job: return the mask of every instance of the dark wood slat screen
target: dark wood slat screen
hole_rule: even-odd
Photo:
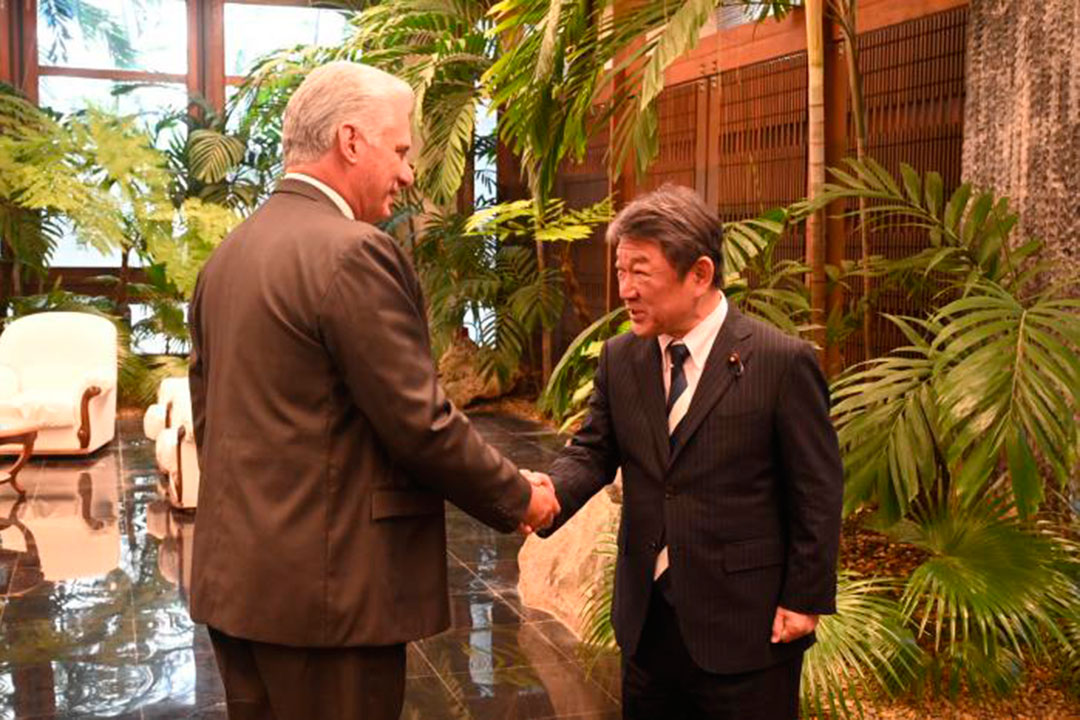
[[[719,113],[711,130],[717,137],[716,161],[710,171],[706,197],[716,205],[723,220],[730,221],[756,216],[772,208],[789,204],[806,195],[807,116],[807,60],[804,52],[723,72],[711,90],[718,93]],[[779,258],[797,258],[803,255],[804,241],[801,231],[783,239],[777,254]]]
[[[572,208],[581,208],[602,201],[608,194],[607,156],[609,139],[608,132],[602,132],[590,140],[582,163],[565,162],[556,183],[556,193]],[[607,258],[603,241],[606,225],[598,228],[589,239],[577,241],[571,246],[572,259],[581,290],[593,318],[598,318],[606,312],[605,284],[607,269]],[[583,328],[576,318],[568,303],[564,310],[563,319],[554,337],[556,351],[561,353]]]
[[[692,186],[717,207],[724,220],[744,219],[803,198],[806,191],[806,53],[798,52],[703,77],[666,88],[658,99],[660,155],[636,188],[640,194],[669,181]],[[948,193],[960,183],[964,81],[966,6],[961,7],[860,34],[859,39],[869,126],[869,154],[895,174],[903,160],[921,172],[936,170],[941,173]],[[601,199],[608,188],[605,166],[607,135],[595,139],[583,165],[565,164],[557,190],[575,208]],[[600,236],[574,246],[574,257],[590,308],[597,318],[604,308],[605,251]],[[920,249],[924,234],[897,228],[876,234],[871,251],[893,257]],[[879,298],[878,310],[891,313],[919,313],[923,300],[892,291]],[[872,351],[879,355],[903,340],[885,320],[876,322]],[[801,230],[782,240],[778,258],[801,258],[805,248]],[[844,355],[849,361],[863,358],[862,337],[856,332],[845,342]],[[844,242],[846,258],[859,258],[859,240],[851,221]],[[561,337],[567,344],[580,325],[567,314]],[[848,149],[854,155],[853,128],[849,118]],[[861,293],[860,282],[852,282],[852,292]]]
[[[698,136],[698,122],[699,112],[705,112],[705,81],[698,81],[665,88],[658,98],[657,105],[659,145],[657,156],[638,186],[638,192],[647,192],[667,183],[694,187],[697,180],[698,148],[706,139]]]
[[[960,185],[963,125],[966,6],[860,35],[859,44],[868,122],[868,154],[896,176],[903,161],[921,173],[934,170],[942,174],[946,197]],[[871,235],[871,253],[895,259],[925,248],[926,233],[917,229],[894,227]],[[927,299],[909,296],[900,290],[888,290],[878,297],[876,312],[903,315],[920,315]],[[871,355],[879,355],[905,342],[901,333],[887,320],[880,318],[874,322]],[[849,363],[864,358],[862,333],[855,333],[848,337],[842,352]],[[844,256],[853,259],[860,257],[860,243],[855,220],[849,221]],[[854,127],[849,118],[849,148],[855,148]],[[852,292],[861,297],[861,281],[852,283]]]

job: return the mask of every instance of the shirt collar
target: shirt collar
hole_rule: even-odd
[[[697,368],[704,368],[707,357],[726,317],[729,303],[721,290],[720,301],[710,313],[680,339],[666,334],[658,335],[658,340],[662,356],[666,358],[666,352],[668,345],[678,340],[684,343],[690,351],[690,357]]]
[[[284,179],[292,179],[304,182],[313,186],[319,190],[330,199],[341,212],[346,217],[350,220],[355,220],[355,216],[352,209],[337,191],[319,180],[306,174],[295,172],[291,172],[284,175]]]

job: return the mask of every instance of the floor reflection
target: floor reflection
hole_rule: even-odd
[[[195,526],[193,516],[176,513],[163,501],[151,444],[142,437],[138,417],[122,419],[117,441],[89,459],[38,459],[19,476],[28,490],[22,498],[7,486],[0,487],[0,720],[62,718],[225,718],[223,693],[205,628],[192,624],[186,609]],[[618,718],[617,687],[608,676],[587,676],[576,643],[566,628],[543,613],[523,607],[516,593],[518,537],[497,534],[453,507],[448,507],[448,568],[451,584],[452,629],[409,647],[405,718]],[[486,437],[523,466],[544,467],[558,448],[558,440],[521,421],[491,415],[474,418]]]

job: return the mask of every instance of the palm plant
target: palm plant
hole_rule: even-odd
[[[1066,568],[1077,565],[1075,548],[1046,523],[1026,523],[1017,517],[1014,506],[997,493],[969,504],[946,494],[942,485],[940,495],[920,501],[908,520],[901,521],[889,531],[893,537],[928,552],[930,556],[909,577],[900,600],[904,617],[914,626],[919,637],[932,642],[933,652],[927,665],[933,685],[954,697],[963,686],[976,693],[987,689],[1003,694],[1015,688],[1020,682],[1025,657],[1047,658],[1056,647],[1070,647],[1071,640],[1062,630],[1063,619],[1075,618],[1080,605],[1080,590]]]
[[[192,112],[187,108],[178,109],[162,118],[154,128],[155,146],[160,146],[159,139],[163,133],[169,133],[169,140],[164,151],[172,181],[170,193],[174,205],[180,207],[186,199],[193,198],[206,202],[235,209],[245,215],[251,212],[265,197],[279,170],[278,136],[267,137],[258,129],[245,122],[235,132],[230,126],[230,118],[240,111],[233,100],[224,112],[218,112],[201,98],[191,98],[198,111]],[[274,152],[266,152],[265,144],[273,144]],[[179,125],[185,132],[174,132]]]
[[[502,367],[502,374],[517,364],[528,345],[532,333],[539,328],[551,329],[561,316],[563,305],[563,271],[539,266],[537,255],[521,242],[568,243],[589,237],[596,225],[610,219],[611,208],[608,200],[580,210],[567,210],[561,201],[551,203],[542,214],[530,200],[502,204],[479,210],[468,219],[464,227],[468,236],[458,241],[465,245],[449,251],[452,258],[464,251],[481,260],[481,269],[472,283],[459,282],[433,290],[432,301],[434,306],[445,305],[448,297],[470,298],[479,318],[481,343],[491,349],[481,368],[486,373]],[[564,254],[564,272],[567,261]]]
[[[801,706],[806,716],[829,717],[863,716],[863,696],[874,692],[892,695],[909,686],[920,674],[925,655],[916,643],[894,596],[898,582],[890,578],[863,578],[848,572],[840,572],[837,585],[837,614],[822,617],[816,629],[817,642],[806,654],[802,675]]]
[[[1009,236],[1016,220],[1005,200],[963,185],[945,202],[940,176],[930,172],[923,178],[905,165],[899,182],[873,161],[849,161],[818,202],[847,198],[866,200],[863,211],[871,228],[892,222],[924,229],[928,248],[885,266],[896,276],[915,279],[935,290],[939,307],[924,318],[886,316],[905,336],[909,344],[848,370],[833,386],[833,414],[845,460],[845,513],[866,505],[877,509],[877,521],[893,536],[930,554],[908,579],[900,601],[905,617],[932,649],[926,667],[934,687],[954,695],[960,690],[1005,692],[1017,686],[1027,659],[1061,651],[1073,657],[1072,638],[1061,630],[1080,609],[1075,574],[1076,548],[1036,514],[1050,491],[1064,487],[1076,463],[1077,433],[1075,414],[1080,402],[1080,301],[1064,297],[1058,288],[1038,284],[1039,242],[1014,243]]]
[[[863,197],[877,201],[865,211],[871,222],[902,222],[927,229],[929,248],[893,264],[896,272],[939,273],[942,296],[949,301],[928,319],[891,318],[911,344],[850,370],[834,386],[834,416],[845,453],[848,476],[846,510],[867,502],[876,504],[884,521],[894,522],[907,513],[912,501],[940,482],[968,501],[983,493],[999,465],[1007,466],[1013,498],[1022,517],[1036,512],[1046,492],[1038,463],[1044,461],[1062,486],[1075,464],[1078,437],[1074,413],[1080,402],[1080,301],[1062,296],[1057,287],[1036,287],[1038,242],[1032,241],[1010,250],[1008,234],[1016,219],[1007,212],[1007,202],[984,192],[973,198],[969,185],[959,187],[947,204],[941,201],[941,178],[930,172],[924,180],[904,166],[905,190],[871,160],[867,164],[850,163],[855,173],[837,172],[840,183],[826,188],[825,197]]]
[[[701,30],[717,7],[730,3],[755,8],[758,19],[783,17],[795,3],[784,0],[748,0],[731,3],[724,0],[687,0],[635,3],[625,10],[611,0],[568,3],[563,0],[502,0],[491,8],[495,34],[500,40],[500,57],[483,78],[501,115],[501,137],[523,158],[533,197],[542,203],[550,196],[558,168],[566,157],[582,160],[589,137],[615,119],[611,171],[616,177],[633,151],[640,170],[657,154],[655,100],[664,86],[664,70],[696,44]],[[626,91],[611,94],[601,108],[598,103],[616,83]]]

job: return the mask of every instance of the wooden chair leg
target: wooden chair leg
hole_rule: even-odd
[[[102,394],[102,388],[95,386],[91,386],[85,390],[81,402],[81,424],[77,434],[81,449],[86,449],[89,445],[91,435],[89,405],[92,398]]]
[[[11,482],[13,488],[21,495],[25,494],[25,489],[17,480],[17,475],[31,457],[37,436],[37,430],[14,436],[4,439],[3,444],[22,444],[22,451],[12,466],[0,475],[0,484]]]
[[[182,462],[183,448],[183,443],[186,436],[186,429],[184,425],[180,425],[177,431],[176,449],[177,453],[176,462],[177,471],[176,488],[177,499],[180,507],[184,508],[183,499],[183,466]]]

